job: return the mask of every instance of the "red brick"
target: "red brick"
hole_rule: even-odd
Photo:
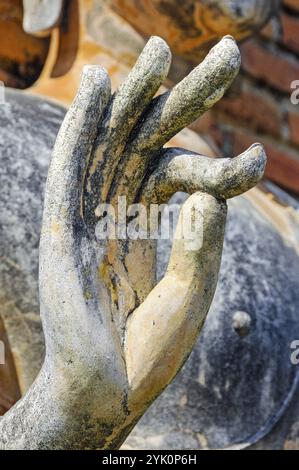
[[[299,20],[297,17],[293,17],[287,14],[282,14],[281,17],[283,32],[282,43],[286,46],[291,50],[299,54]]]
[[[281,111],[279,105],[269,93],[264,92],[260,92],[251,87],[247,90],[245,90],[235,97],[224,97],[213,109],[217,111],[223,112],[230,118],[237,122],[236,123],[248,126],[255,131],[269,134],[276,136],[280,134],[281,128]]]
[[[290,94],[291,90],[290,85],[292,81],[299,80],[299,60],[289,56],[278,49],[275,54],[255,41],[252,40],[245,43],[242,47],[242,65],[244,70],[256,79],[262,80],[272,87],[283,92]]]
[[[280,16],[279,20],[281,23],[281,29],[278,25],[277,20],[273,20],[268,22],[266,26],[262,29],[261,34],[262,38],[276,42],[283,45],[291,51],[299,54],[299,16],[293,16],[284,12]]]
[[[293,143],[299,146],[299,113],[293,112],[289,112],[288,114],[288,118],[290,134],[291,139]]]
[[[233,151],[235,155],[241,153],[252,144],[256,142],[261,142],[265,147],[268,158],[266,169],[265,176],[288,190],[292,191],[299,194],[299,155],[294,150],[287,146],[270,140],[265,137],[253,135],[239,129],[232,129],[233,143]]]
[[[277,39],[274,30],[273,32],[272,22],[268,22],[266,26],[261,30],[260,34],[262,37],[263,38],[274,40],[276,40]]]
[[[212,126],[214,125],[215,121],[212,110],[209,110],[202,116],[192,123],[189,127],[193,130],[198,133],[208,134],[209,133]]]
[[[265,149],[268,156],[268,163],[265,175],[270,179],[289,190],[299,194],[299,162],[298,155],[295,154],[291,148],[277,144],[265,144]]]

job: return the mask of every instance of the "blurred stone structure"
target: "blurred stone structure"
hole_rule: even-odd
[[[0,0],[0,80],[4,82],[6,86],[23,89],[33,84],[38,78],[43,70],[44,64],[49,53],[50,39],[49,35],[42,37],[37,37],[24,31],[23,26],[23,9],[22,0]]]
[[[187,60],[200,61],[214,42],[227,34],[234,36],[236,40],[242,40],[256,33],[278,10],[279,0],[186,0],[182,2],[175,0],[103,0],[114,11],[124,18],[138,31],[143,35],[159,34],[167,41],[171,43],[175,54]]]

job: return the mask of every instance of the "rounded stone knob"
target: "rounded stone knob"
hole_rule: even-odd
[[[240,337],[244,337],[248,335],[250,331],[251,325],[251,319],[250,315],[246,312],[242,311],[236,311],[233,316],[233,320],[232,324],[235,331]]]

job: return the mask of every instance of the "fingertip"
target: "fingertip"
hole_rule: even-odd
[[[97,85],[101,85],[103,87],[110,88],[111,87],[109,74],[108,73],[106,69],[98,65],[85,65],[82,70],[81,83],[81,84],[85,84],[86,81],[89,81]]]
[[[237,43],[235,39],[230,35],[226,35],[211,49],[210,54],[211,52],[219,57],[219,59],[223,61],[227,69],[231,68],[232,69],[238,71],[240,67],[241,63],[241,54]]]
[[[260,179],[263,176],[267,162],[267,157],[265,149],[263,145],[259,143],[255,143],[249,147],[243,154],[243,159],[249,164],[246,166],[252,166],[252,172],[255,177]]]
[[[93,109],[95,114],[101,114],[103,110],[109,101],[111,94],[111,85],[110,78],[106,70],[102,67],[98,65],[85,65],[82,69],[81,79],[76,96],[72,104],[72,107],[88,110]]]
[[[82,72],[84,76],[104,77],[108,75],[108,73],[106,69],[105,68],[95,64],[88,64],[83,66]]]
[[[149,39],[145,47],[157,47],[164,50],[168,51],[171,55],[171,51],[170,48],[168,44],[162,37],[154,35],[152,35]]]
[[[236,44],[237,44],[236,39],[231,35],[226,35],[221,39],[223,40],[227,40],[232,41]]]
[[[166,41],[162,38],[158,36],[151,36],[144,48],[141,55],[153,56],[155,60],[156,64],[162,64],[164,69],[167,70],[167,74],[171,63],[172,58],[172,54],[169,46]]]

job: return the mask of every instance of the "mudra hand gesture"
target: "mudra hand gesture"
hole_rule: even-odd
[[[63,122],[54,149],[47,182],[40,247],[40,306],[46,345],[46,357],[41,372],[27,394],[0,420],[0,448],[31,449],[93,449],[118,448],[146,409],[174,377],[188,357],[205,319],[215,291],[221,258],[227,209],[225,200],[242,193],[255,185],[263,175],[266,160],[263,148],[258,144],[234,159],[213,159],[177,148],[163,148],[170,138],[205,112],[220,98],[236,76],[240,65],[239,51],[233,38],[226,37],[212,49],[204,61],[171,90],[154,98],[167,75],[171,60],[169,48],[161,38],[153,37],[148,42],[127,79],[116,93],[111,95],[109,76],[100,66],[85,67],[78,93]],[[186,217],[197,221],[191,234],[196,249],[192,249],[182,235],[175,238],[167,271],[163,279],[156,285],[156,240],[107,239],[99,241],[95,236],[99,204],[109,204],[116,209],[120,196],[125,197],[127,205],[139,202],[147,206],[167,202],[175,191],[185,191],[191,195],[184,205],[178,223],[177,234],[181,234]]]

